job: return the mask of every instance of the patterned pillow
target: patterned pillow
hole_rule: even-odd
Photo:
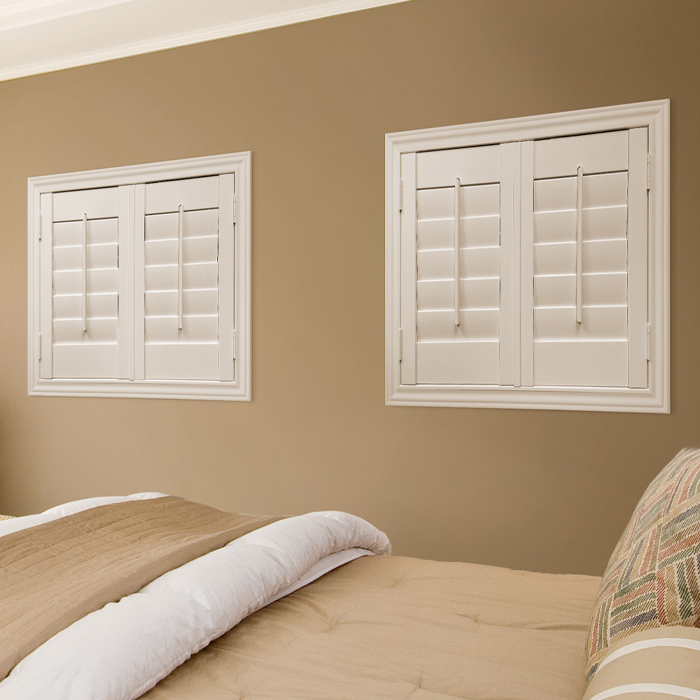
[[[608,564],[602,580],[589,629],[587,646],[588,666],[587,679],[592,678],[610,646],[625,637],[639,631],[669,625],[700,626],[700,449],[683,449],[655,478],[644,493]]]
[[[15,516],[5,515],[0,515],[0,520],[5,520],[14,519]]]

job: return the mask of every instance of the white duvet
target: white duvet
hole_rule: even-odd
[[[140,696],[187,659],[250,614],[346,562],[367,554],[389,554],[390,546],[387,536],[362,519],[342,512],[327,511],[284,519],[249,533],[227,545],[163,575],[142,589],[85,617],[59,633],[22,660],[0,684],[0,700],[131,700]],[[125,500],[155,498],[164,494],[149,493],[120,498],[90,499],[60,506],[42,514],[0,522],[0,536],[96,506]]]

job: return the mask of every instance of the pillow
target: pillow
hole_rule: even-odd
[[[684,449],[662,470],[645,491],[612,555],[604,574],[588,632],[587,655],[587,679],[592,678],[611,645],[636,632],[671,625],[700,627],[700,449]]]
[[[675,626],[637,632],[624,638],[622,642],[611,647],[607,656],[601,662],[594,678],[588,686],[583,700],[601,700],[618,697],[622,700],[648,698],[658,700],[700,697],[700,630],[686,627]]]
[[[13,518],[16,516],[5,515],[1,515],[0,513],[0,521],[3,520],[15,519]]]

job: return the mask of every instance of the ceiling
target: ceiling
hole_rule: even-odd
[[[405,0],[100,0],[0,0],[0,81],[180,46],[399,2]]]

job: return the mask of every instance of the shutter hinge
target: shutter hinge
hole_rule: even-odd
[[[236,224],[237,222],[238,205],[237,204],[237,197],[234,193],[233,200],[233,223]]]
[[[233,360],[235,361],[237,358],[237,334],[236,330],[233,330],[233,337],[232,348]]]
[[[42,358],[42,335],[38,334],[38,345],[37,349],[38,359],[40,362]]]
[[[647,190],[651,190],[652,170],[652,157],[650,153],[647,156]]]
[[[403,358],[403,333],[402,329],[399,329],[398,333],[399,355],[399,362],[402,362]]]
[[[651,324],[646,324],[646,358],[649,362],[651,359]]]
[[[43,219],[42,215],[43,214],[39,213],[39,219],[38,236],[38,240],[41,241],[42,239]]]
[[[398,206],[399,212],[402,212],[403,208],[403,180],[399,178],[398,185]]]

